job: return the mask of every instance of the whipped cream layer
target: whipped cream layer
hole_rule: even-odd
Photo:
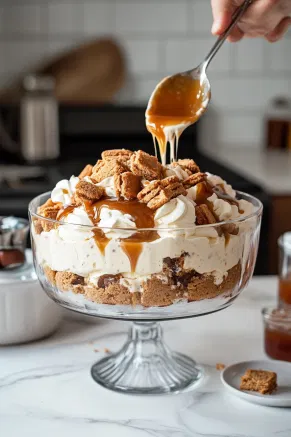
[[[186,253],[184,264],[184,269],[193,269],[201,274],[208,273],[213,274],[218,282],[222,281],[228,270],[235,266],[242,258],[244,250],[245,235],[230,235],[227,245],[224,236],[213,238],[195,236],[189,237],[182,236],[173,232],[154,241],[142,243],[142,250],[135,269],[135,275],[162,274],[163,258],[177,258]],[[34,234],[38,263],[50,266],[51,270],[62,271],[68,271],[83,276],[95,274],[131,274],[131,266],[130,261],[123,249],[121,239],[111,239],[107,245],[103,253],[96,244],[93,237],[82,239],[63,239],[61,224],[58,228],[38,235]]]
[[[152,241],[139,242],[140,248],[134,270],[132,272],[132,264],[123,243],[138,232],[134,217],[114,208],[114,202],[110,208],[103,206],[99,213],[99,222],[93,226],[101,229],[107,241],[103,246],[98,244],[97,237],[92,227],[93,223],[84,206],[77,206],[62,218],[62,223],[58,227],[47,232],[36,233],[32,226],[38,263],[45,265],[56,271],[67,271],[88,278],[88,282],[96,286],[99,276],[108,274],[113,275],[122,274],[122,284],[132,291],[142,291],[142,284],[153,274],[164,278],[163,263],[164,258],[177,258],[184,254],[184,270],[194,270],[200,274],[213,275],[214,281],[218,286],[227,275],[228,270],[248,258],[250,248],[248,243],[254,228],[253,218],[238,225],[237,235],[223,234],[217,226],[196,226],[195,202],[197,198],[197,186],[187,189],[187,195],[180,195],[172,199],[156,210],[154,214],[154,224],[158,237]],[[240,199],[236,204],[230,204],[213,193],[207,200],[211,204],[216,216],[222,221],[246,216],[252,213],[255,207],[249,202]],[[68,180],[60,181],[52,192],[52,200],[63,204],[64,208],[70,203],[79,179],[73,176]],[[207,181],[212,187],[221,186],[227,195],[235,199],[235,190],[219,177],[207,173]],[[176,164],[164,167],[165,176],[175,176],[184,181],[190,175],[182,168]],[[108,177],[95,185],[103,187],[108,198],[116,196],[113,177]],[[90,183],[90,178],[84,178]]]

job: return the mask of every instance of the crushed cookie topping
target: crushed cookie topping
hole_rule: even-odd
[[[57,220],[62,217],[57,213],[71,210],[75,207],[92,205],[103,198],[110,197],[123,201],[137,201],[144,204],[154,212],[172,199],[182,195],[191,197],[190,188],[198,185],[195,201],[196,219],[196,225],[214,224],[219,222],[207,199],[215,192],[217,196],[224,196],[207,183],[207,174],[202,172],[196,162],[191,159],[180,159],[170,165],[174,168],[179,166],[184,172],[184,180],[177,175],[166,176],[167,167],[163,167],[156,157],[140,150],[136,152],[124,149],[103,150],[101,157],[94,166],[87,164],[79,175],[79,180],[72,195],[72,201],[71,205],[56,204],[50,199],[38,209],[38,214],[45,218]],[[226,224],[216,229],[219,235],[224,234],[238,235],[238,226],[234,224]],[[34,225],[37,233],[53,228],[56,224],[35,218]],[[106,188],[98,184],[106,179]],[[107,193],[110,186],[110,194]],[[232,203],[237,202],[233,198]]]
[[[194,160],[190,159],[180,159],[176,162],[171,164],[174,166],[179,166],[183,169],[189,172],[190,172],[190,174],[198,173],[200,172],[200,168],[199,167]]]
[[[62,205],[61,203],[55,203],[50,199],[48,199],[42,206],[38,207],[37,212],[37,214],[47,219],[49,219],[56,220],[57,218],[58,213],[61,209]],[[50,230],[54,228],[54,223],[51,222],[46,220],[35,219],[34,221],[34,225],[37,233],[41,233],[43,231],[49,232]]]
[[[120,159],[126,158],[128,159],[135,153],[131,151],[126,149],[110,149],[112,150],[107,150],[102,152],[101,156],[103,160],[118,159],[122,158]]]
[[[203,204],[195,206],[196,218],[196,224],[198,225],[202,225],[213,224],[217,223],[217,221],[215,217],[210,210],[207,205]]]
[[[189,188],[194,186],[206,180],[207,175],[205,173],[199,172],[190,176],[186,179],[183,182],[183,186],[184,184],[185,188]]]
[[[92,174],[93,166],[89,164],[87,165],[86,165],[79,175],[79,179],[84,179],[86,177],[90,177]]]
[[[108,177],[113,176],[116,174],[120,174],[129,170],[127,168],[121,161],[113,159],[111,160],[99,160],[93,168],[92,175],[92,180],[97,183],[101,182],[104,179]]]
[[[140,191],[137,197],[141,202],[146,203],[149,208],[155,210],[162,206],[170,200],[180,195],[186,195],[186,191],[183,185],[176,176],[171,176],[160,181],[156,180],[146,185],[144,189]]]
[[[162,166],[159,162],[157,158],[146,153],[140,150],[132,155],[130,159],[130,168],[132,172],[136,175],[141,177],[147,180],[154,180],[161,179],[162,173]]]
[[[75,198],[77,202],[77,203],[85,201],[92,203],[96,202],[98,200],[104,195],[105,191],[103,187],[97,186],[89,182],[84,181],[80,181],[77,185],[76,187]]]
[[[125,172],[121,174],[114,174],[114,185],[117,197],[119,198],[121,197],[127,200],[131,200],[136,199],[139,192],[141,188],[141,177],[134,174],[130,172]]]

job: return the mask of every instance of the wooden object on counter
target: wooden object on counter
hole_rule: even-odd
[[[57,100],[61,103],[80,104],[88,104],[103,103],[111,101],[116,92],[122,87],[125,77],[125,63],[122,51],[115,41],[111,39],[100,39],[91,41],[73,49],[68,52],[53,59],[49,62],[29,72],[38,75],[52,76],[55,80],[55,91]],[[2,103],[7,103],[18,102],[22,94],[22,79],[8,88],[0,91],[0,98]]]

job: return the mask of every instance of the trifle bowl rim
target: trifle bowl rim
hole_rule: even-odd
[[[263,211],[263,205],[261,201],[256,197],[242,191],[235,190],[236,194],[241,196],[247,200],[247,199],[255,201],[257,207],[255,211],[250,214],[239,217],[229,220],[221,221],[216,223],[210,224],[196,225],[189,227],[164,227],[140,228],[138,227],[134,228],[135,232],[152,231],[170,231],[175,232],[185,230],[192,230],[197,228],[201,229],[214,228],[219,228],[220,226],[241,223],[249,220],[254,217],[258,217]],[[37,213],[32,210],[35,202],[42,197],[46,196],[50,196],[51,191],[47,191],[49,192],[42,193],[35,197],[29,202],[28,209],[29,213],[34,217],[41,220],[47,221],[54,224],[61,225],[72,226],[87,229],[94,229],[96,228],[101,229],[108,230],[133,231],[133,228],[129,227],[110,227],[94,225],[78,224],[68,222],[64,222],[46,217],[44,217]],[[112,198],[112,203],[118,199]],[[68,207],[71,205],[65,205]],[[250,203],[254,204],[253,202]]]

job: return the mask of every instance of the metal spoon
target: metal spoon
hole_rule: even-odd
[[[245,0],[243,4],[235,10],[231,23],[222,35],[220,35],[216,42],[202,63],[195,68],[182,73],[175,74],[164,79],[158,84],[150,98],[146,112],[147,125],[150,125],[150,117],[156,116],[167,117],[171,117],[171,109],[174,116],[178,120],[179,116],[184,117],[188,110],[188,125],[197,121],[206,110],[210,100],[211,94],[211,90],[210,83],[205,72],[211,61],[221,47],[231,31],[248,8],[252,4],[254,0]],[[197,95],[197,101],[188,102],[183,105],[182,99],[189,97],[189,93],[191,86],[191,79],[193,79],[193,85],[197,86],[194,95]],[[165,100],[169,95],[170,91],[171,102],[165,105]],[[177,96],[176,103],[173,97],[175,93]]]

